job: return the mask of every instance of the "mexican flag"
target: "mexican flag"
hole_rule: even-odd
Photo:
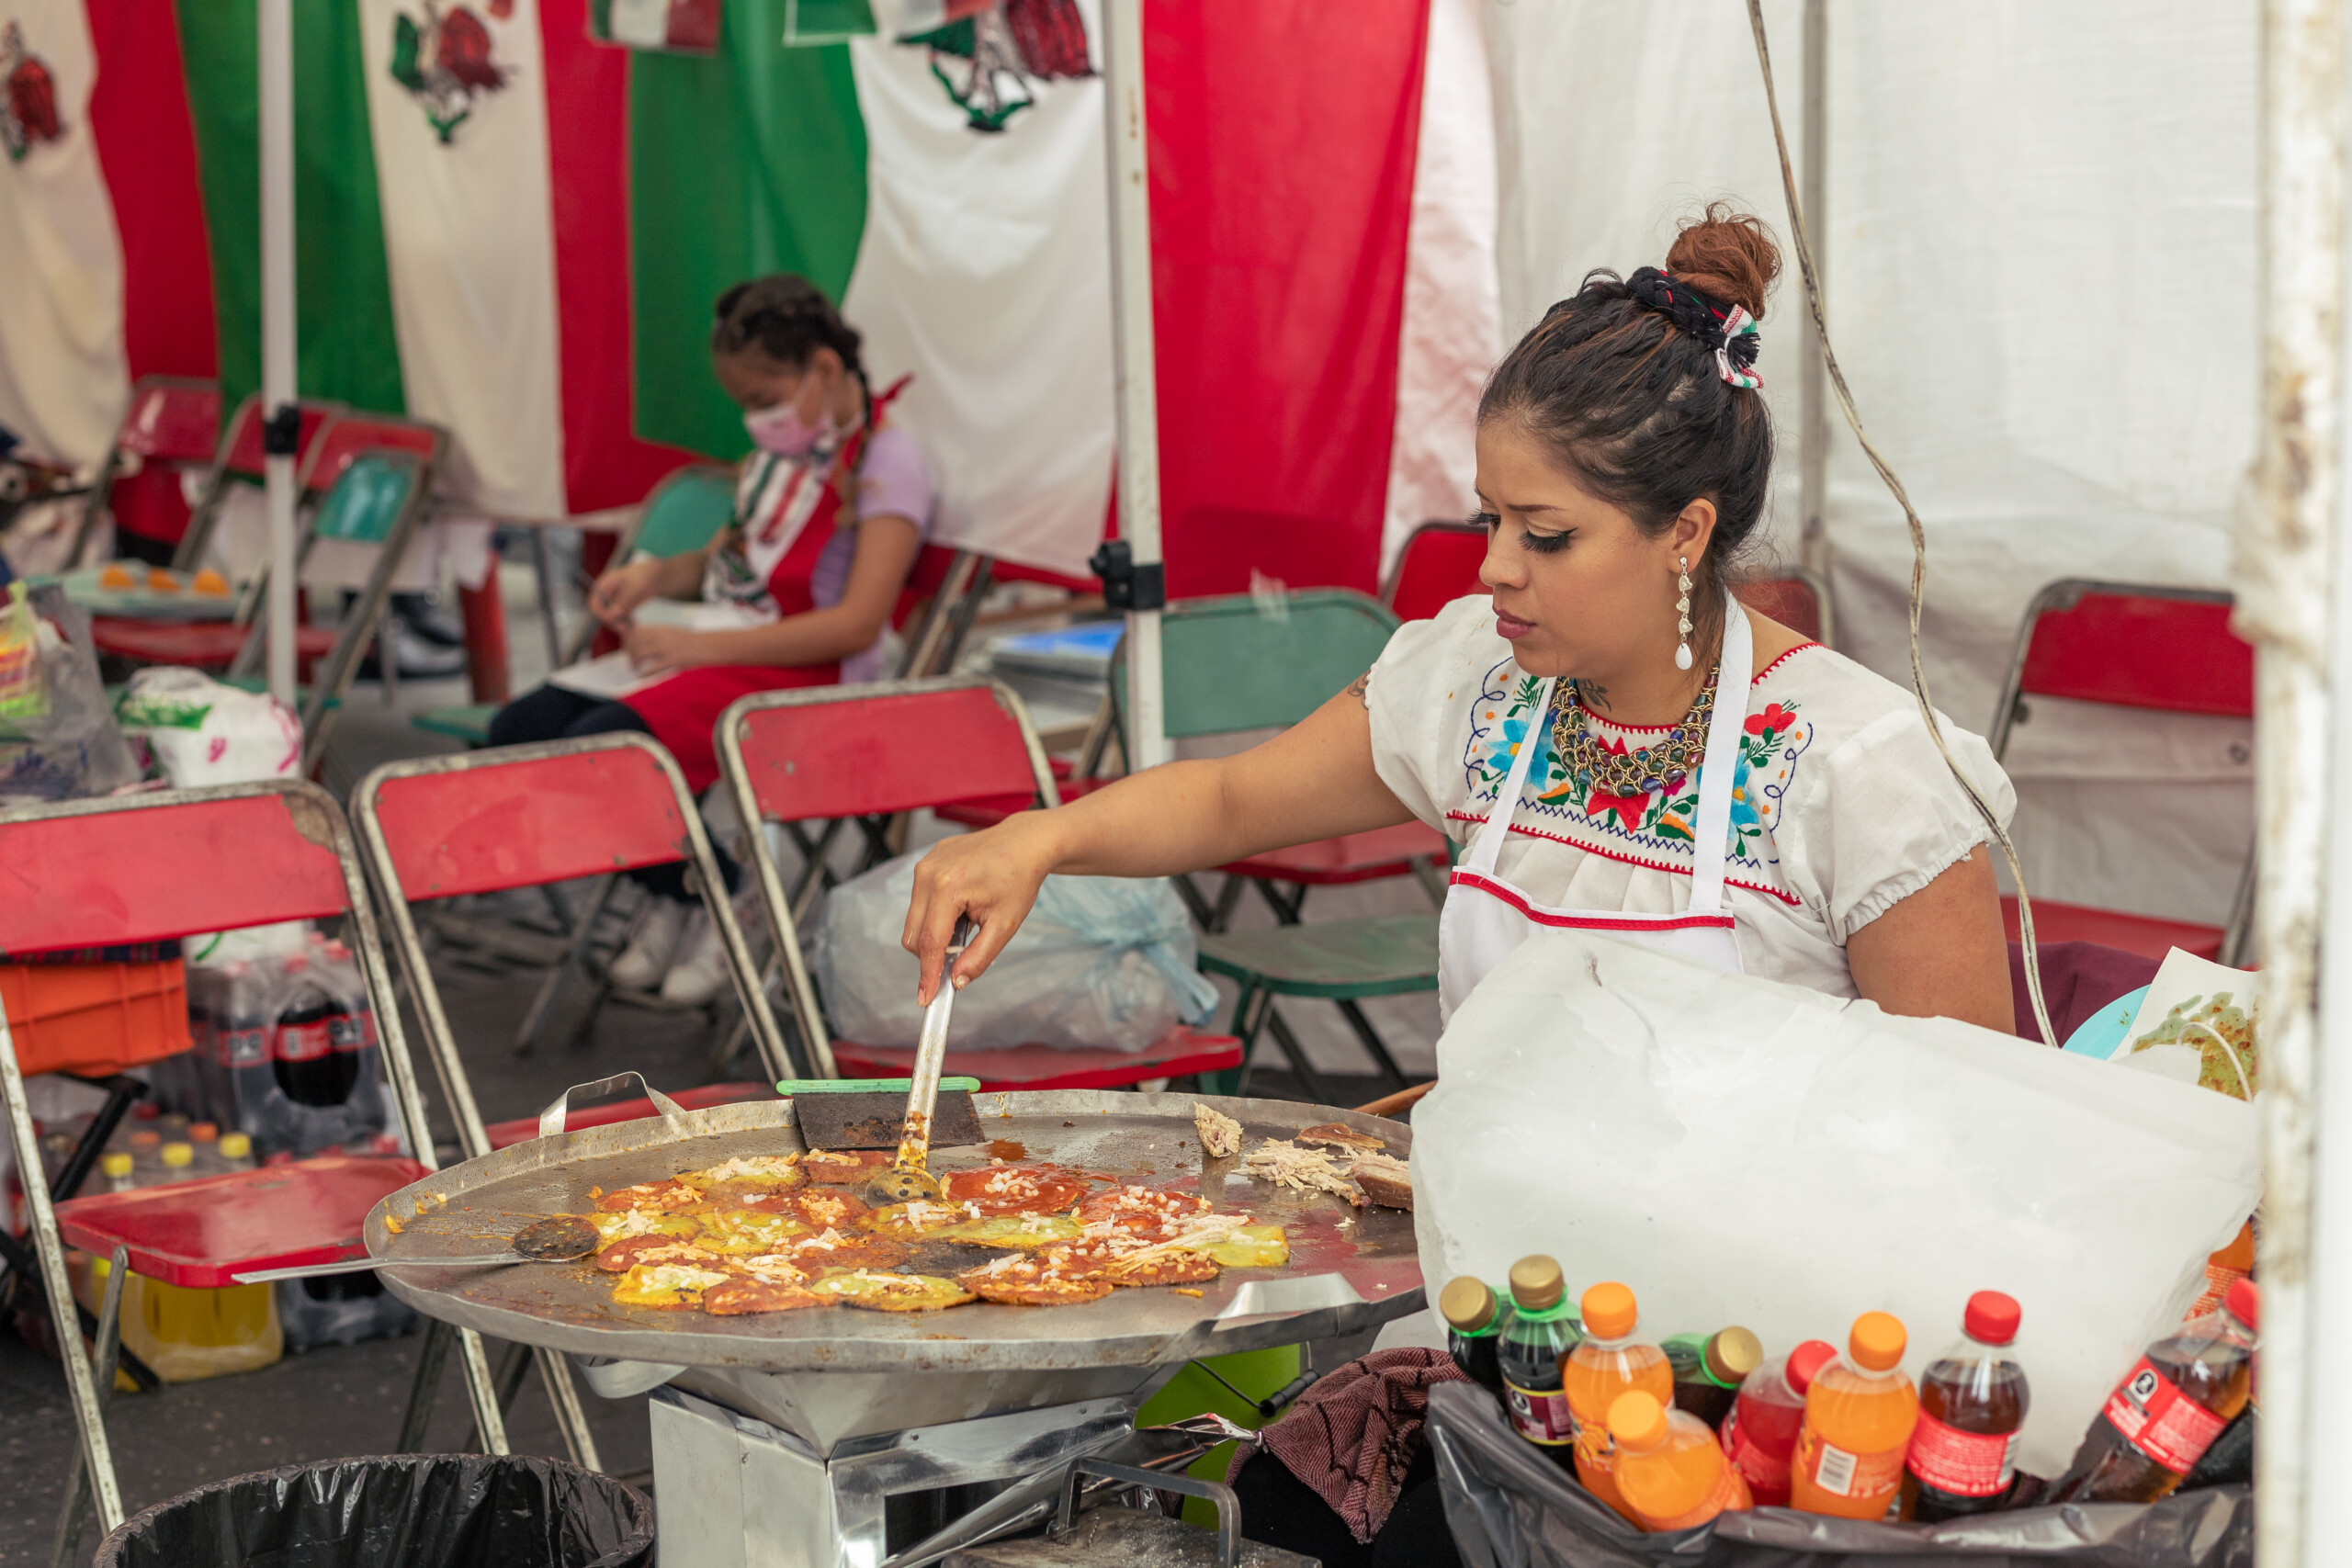
[[[1111,508],[1114,436],[1100,17],[1094,0],[295,0],[299,375],[303,394],[440,422],[453,434],[452,499],[489,513],[548,518],[634,502],[677,464],[744,452],[742,423],[708,372],[710,305],[727,285],[770,271],[800,271],[843,303],[877,387],[911,377],[895,414],[921,439],[942,492],[939,538],[1044,571],[1080,575]],[[1467,402],[1493,354],[1492,149],[1473,0],[1362,0],[1344,29],[1307,8],[1166,4],[1148,7],[1146,28],[1166,545],[1174,592],[1232,591],[1260,571],[1293,583],[1375,584],[1385,535],[1467,504]],[[100,455],[134,376],[216,375],[231,407],[259,382],[255,16],[250,0],[1,0],[0,270],[34,283],[0,313],[0,420],[40,448],[87,464]]]

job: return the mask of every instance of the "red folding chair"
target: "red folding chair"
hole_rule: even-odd
[[[100,518],[111,513],[119,529],[160,543],[175,543],[183,537],[191,513],[179,486],[182,472],[213,463],[220,422],[220,391],[216,382],[190,378],[153,376],[140,378],[91,489],[67,563],[78,564]]]
[[[982,677],[953,677],[842,688],[813,688],[753,694],[735,702],[721,717],[716,735],[722,773],[748,829],[742,837],[781,954],[801,1038],[822,1076],[902,1077],[911,1074],[914,1051],[832,1040],[797,938],[791,901],[759,825],[821,819],[870,823],[924,807],[1026,790],[1031,799],[1050,808],[1059,795],[1026,710],[1010,688]],[[948,1054],[948,1073],[977,1077],[991,1090],[1116,1087],[1238,1066],[1239,1040],[1177,1027],[1142,1054],[1040,1048]]]
[[[734,915],[695,804],[667,750],[645,735],[623,732],[401,761],[375,769],[355,789],[352,808],[369,870],[382,897],[396,949],[414,996],[428,1048],[445,1075],[462,1141],[470,1157],[492,1149],[417,934],[411,903],[583,879],[601,879],[560,964],[548,974],[524,1023],[519,1041],[529,1041],[563,986],[584,964],[593,931],[623,871],[684,861],[693,863],[706,908],[718,931],[749,1028],[771,1081],[796,1074]]]
[[[234,484],[260,485],[265,481],[264,416],[258,394],[248,396],[237,408],[224,430],[203,491],[194,507],[171,563],[176,570],[193,570],[202,565],[220,511]],[[304,399],[299,402],[298,447],[295,459],[298,475],[302,472],[317,434],[326,419],[345,406],[331,400]]]
[[[1485,528],[1461,521],[1430,521],[1419,525],[1404,543],[1380,596],[1401,621],[1428,619],[1458,597],[1489,592],[1478,575],[1487,549],[1488,535]]]
[[[51,1206],[9,1026],[0,1014],[0,1089],[24,1192],[31,1235],[74,1403],[84,1472],[106,1529],[122,1522],[120,1496],[65,1269],[65,1242],[105,1255],[119,1247],[196,1281],[203,1272],[291,1266],[365,1254],[361,1226],[375,1199],[433,1168],[433,1143],[347,822],[330,795],[305,782],[277,781],[89,800],[0,811],[0,951],[19,953],[154,942],[288,919],[343,918],[377,1021],[389,1087],[414,1159],[298,1161],[282,1187],[242,1172]],[[467,1330],[461,1344],[480,1432],[492,1452],[508,1451],[479,1337]],[[214,1225],[173,1227],[174,1240],[161,1244],[154,1228],[165,1201],[179,1215],[210,1208]],[[266,1224],[230,1224],[230,1210],[250,1221],[266,1204]]]
[[[1743,604],[1824,646],[1836,647],[1834,614],[1827,584],[1818,573],[1800,567],[1789,576],[1748,581],[1738,585],[1734,592]]]
[[[2028,697],[2041,696],[2143,710],[2251,718],[2255,712],[2254,649],[2229,627],[2233,599],[2228,592],[2066,579],[2043,587],[2027,609],[1988,735],[1996,760],[2004,758],[2017,725],[2029,717]],[[2174,946],[2234,966],[2243,964],[2252,924],[2256,853],[2250,845],[2233,906],[2222,926],[2165,919],[2037,897],[2033,901],[2038,939],[2044,943],[2084,940],[2160,960]],[[2015,898],[2002,899],[2010,940],[2019,936]]]

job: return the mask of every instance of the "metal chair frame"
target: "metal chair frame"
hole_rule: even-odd
[[[763,812],[743,752],[743,734],[755,714],[847,702],[887,702],[894,698],[964,690],[987,690],[1017,727],[1029,761],[1038,799],[1047,809],[1060,805],[1060,796],[1037,732],[1019,696],[1001,682],[983,676],[951,676],[842,687],[803,688],[751,694],[738,700],[722,714],[715,737],[721,772],[744,829],[744,852],[754,871],[771,934],[777,944],[798,1030],[820,1076],[839,1077],[820,1002],[797,937],[797,894],[788,895],[762,829],[771,818]],[[892,854],[887,825],[896,814],[880,813],[854,818],[867,838],[869,864]],[[802,886],[807,886],[810,871],[804,869]]]
[[[350,825],[331,795],[307,781],[277,780],[92,799],[0,811],[0,859],[21,867],[13,840],[35,824],[67,818],[200,808],[219,802],[258,797],[282,798],[294,831],[335,854],[344,881],[339,911],[348,920],[350,942],[378,1022],[380,1050],[392,1097],[415,1159],[430,1169],[436,1166],[430,1124],[421,1098]],[[24,1194],[29,1231],[56,1331],[80,1438],[80,1462],[103,1529],[110,1532],[124,1520],[121,1495],[105,1428],[96,1379],[84,1346],[53,1205],[40,1175],[42,1161],[11,1032],[0,1012],[0,1090]],[[480,1335],[466,1329],[458,1334],[466,1382],[485,1450],[500,1455],[509,1451]],[[180,936],[186,932],[128,926],[119,932],[125,942]]]
[[[2235,597],[2226,591],[2123,582],[2085,578],[2056,579],[2038,591],[2023,614],[1986,738],[1996,761],[2003,760],[2024,705],[2026,669],[2037,626],[2045,613],[2074,608],[2086,596],[2099,594],[2232,606]],[[2230,968],[2242,966],[2252,938],[2256,897],[2259,841],[2249,846],[2216,960]]]
[[[217,456],[200,496],[193,507],[187,530],[174,554],[172,565],[175,570],[191,570],[200,567],[230,482],[238,479],[258,483],[260,475],[232,467],[243,420],[259,417],[260,399],[257,394],[249,394],[223,422]],[[321,417],[297,457],[299,474],[326,421],[346,406],[332,400],[300,399],[297,407]]]

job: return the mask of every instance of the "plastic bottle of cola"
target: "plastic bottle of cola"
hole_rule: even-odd
[[[299,953],[285,959],[274,1001],[276,1013],[273,1056],[277,1081],[288,1099],[298,1104],[324,1107],[341,1103],[349,1084],[338,1082],[340,1075],[334,1060],[332,1020],[345,1011],[334,988],[312,973],[311,957]]]
[[[1609,1434],[1608,1411],[1621,1395],[1634,1389],[1650,1393],[1662,1406],[1672,1404],[1674,1376],[1663,1348],[1638,1338],[1638,1314],[1634,1293],[1622,1283],[1608,1280],[1587,1289],[1580,1303],[1586,1338],[1570,1352],[1564,1366],[1564,1386],[1577,1429],[1576,1469],[1577,1478],[1591,1493],[1631,1521],[1639,1523],[1617,1489],[1613,1479],[1614,1444]]]
[[[1498,1338],[1497,1354],[1506,1404],[1518,1432],[1565,1469],[1572,1467],[1576,1427],[1563,1387],[1562,1357],[1578,1343],[1578,1330],[1565,1294],[1565,1282],[1557,1261],[1544,1255],[1532,1255],[1512,1265],[1509,1280],[1512,1312]]]
[[[1439,1310],[1448,1325],[1449,1350],[1456,1365],[1469,1379],[1501,1397],[1505,1388],[1498,1352],[1505,1314],[1493,1291],[1482,1280],[1464,1275],[1448,1283],[1439,1296]]]
[[[1817,1372],[1807,1393],[1805,1413],[1792,1462],[1791,1506],[1807,1512],[1859,1519],[1884,1518],[1899,1495],[1907,1450],[1918,1413],[1918,1394],[1900,1366],[1908,1341],[1903,1324],[1890,1314],[1871,1311],[1858,1318],[1850,1333],[1847,1354]]]
[[[2030,1406],[2030,1391],[2024,1370],[2011,1352],[2021,1315],[2018,1302],[2002,1292],[1986,1291],[1971,1295],[1963,1318],[1963,1337],[1927,1368],[1920,1384],[1920,1413],[1905,1464],[1904,1517],[1929,1523],[1996,1510],[2007,1505],[2015,1484],[2014,1450]]]
[[[2195,1318],[2150,1348],[2112,1393],[2057,1490],[2054,1501],[2151,1503],[2173,1492],[2249,1401],[2259,1307],[2258,1287],[2249,1279],[2231,1284],[2219,1311]]]
[[[1666,1407],[1646,1391],[1635,1390],[1622,1394],[1611,1406],[1607,1422],[1614,1446],[1614,1480],[1636,1523],[1646,1531],[1662,1532],[1692,1529],[1724,1512],[1750,1508],[1754,1504],[1747,1484],[1726,1461],[1712,1430],[1699,1417]]]
[[[1717,1427],[1731,1412],[1744,1382],[1762,1361],[1761,1344],[1754,1334],[1745,1327],[1732,1326],[1709,1336],[1684,1335],[1667,1339],[1662,1346],[1674,1375],[1673,1408],[1697,1417],[1711,1429]]]
[[[1761,1365],[1745,1380],[1731,1413],[1725,1416],[1721,1428],[1722,1444],[1729,1459],[1748,1483],[1758,1506],[1786,1506],[1791,1495],[1791,1467],[1811,1382],[1821,1369],[1837,1359],[1837,1349],[1826,1341],[1811,1340],[1802,1343],[1786,1356]]]

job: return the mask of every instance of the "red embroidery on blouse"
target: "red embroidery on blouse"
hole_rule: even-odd
[[[1512,822],[1507,831],[1555,842],[1621,863],[1673,874],[1690,875],[1693,869],[1690,865],[1674,865],[1612,852],[1605,848]],[[1772,897],[1793,908],[1803,908],[1803,900],[1783,889],[1750,883],[1726,875],[1725,884]],[[1488,818],[1453,808],[1446,813],[1446,818],[1470,824],[1483,825]]]

